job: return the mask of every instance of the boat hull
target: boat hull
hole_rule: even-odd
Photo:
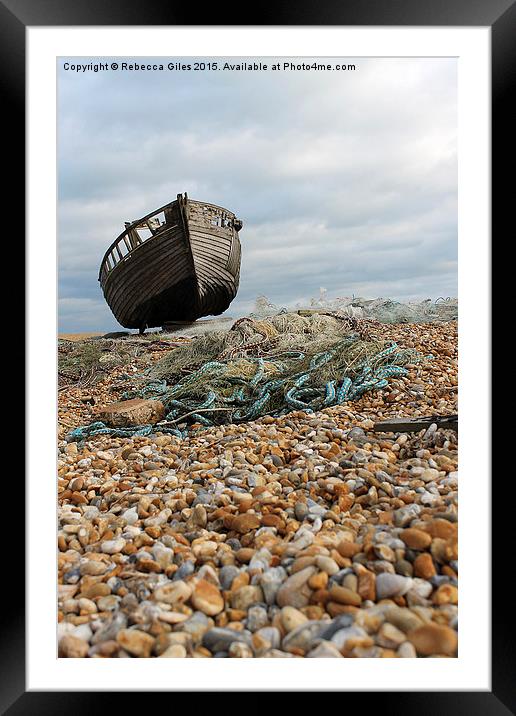
[[[219,315],[227,309],[237,293],[239,281],[241,248],[238,233],[241,224],[232,213],[222,207],[189,200],[179,195],[177,200],[154,213],[165,216],[165,222],[149,237],[139,243],[135,231],[145,225],[152,225],[153,214],[128,225],[126,230],[108,250],[102,263],[99,278],[105,298],[118,322],[126,328],[144,329],[176,321],[194,321],[202,316]]]

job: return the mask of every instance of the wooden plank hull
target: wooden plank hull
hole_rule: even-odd
[[[178,199],[149,216],[130,224],[106,252],[100,270],[99,278],[105,298],[118,322],[125,327],[142,329],[176,321],[194,321],[202,316],[218,315],[226,310],[237,293],[239,281],[241,249],[238,233],[242,223],[228,210],[209,204],[189,200],[178,194]],[[140,241],[138,230],[149,226],[150,236]],[[157,214],[165,218],[162,224],[154,219]]]

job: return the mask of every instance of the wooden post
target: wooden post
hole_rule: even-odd
[[[423,429],[428,429],[432,424],[436,424],[438,428],[445,428],[458,431],[458,414],[445,416],[423,416],[416,418],[393,418],[375,423],[373,430],[376,432],[418,432]]]

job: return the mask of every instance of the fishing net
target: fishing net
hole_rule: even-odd
[[[229,330],[215,331],[199,335],[189,344],[169,353],[151,369],[147,375],[147,379],[171,383],[180,379],[210,361],[221,361],[263,357],[274,358],[286,352],[307,352],[311,355],[328,350],[341,339],[349,335],[351,326],[348,320],[318,313],[305,316],[294,313],[276,315],[261,319],[243,318],[236,321]]]
[[[58,386],[60,391],[70,387],[82,387],[93,386],[103,379],[115,368],[126,366],[132,363],[138,358],[140,363],[151,362],[142,360],[142,355],[153,345],[150,340],[141,340],[136,344],[128,340],[90,339],[78,342],[59,339],[58,344]]]
[[[206,425],[253,420],[265,415],[282,416],[294,410],[302,410],[308,413],[357,399],[366,392],[386,388],[390,379],[408,374],[406,364],[419,362],[422,357],[416,350],[401,350],[396,343],[364,339],[354,318],[302,311],[298,313],[283,313],[258,320],[250,318],[238,319],[228,331],[217,331],[202,335],[170,352],[140,376],[141,387],[123,395],[124,400],[136,397],[156,398],[162,401],[167,411],[165,420],[157,425],[112,429],[98,422],[72,432],[68,439],[79,439],[103,433],[123,436],[148,434],[153,431],[167,432],[183,438],[190,423]]]
[[[359,319],[369,318],[384,323],[425,323],[450,321],[458,319],[458,299],[449,297],[440,297],[433,301],[429,299],[417,302],[401,302],[386,298],[367,299],[359,297],[337,297],[333,299],[328,299],[326,288],[321,288],[319,296],[310,299],[304,303],[299,303],[294,307],[298,310],[305,308],[338,312],[341,316],[347,316]],[[258,319],[287,312],[287,308],[274,305],[266,296],[259,296],[256,300],[254,309],[250,316]]]
[[[293,312],[259,320],[247,318],[236,321],[230,330],[200,336],[189,344],[172,351],[145,373],[143,388],[123,397],[153,397],[161,399],[167,410],[166,423],[176,424],[185,419],[207,425],[223,422],[237,422],[254,419],[267,414],[279,416],[296,409],[310,412],[356,399],[365,392],[386,387],[390,378],[407,374],[406,364],[419,361],[421,357],[415,350],[402,350],[394,343],[366,340],[351,329],[349,320],[317,313],[305,316]]]

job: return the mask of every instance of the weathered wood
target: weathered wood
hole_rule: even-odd
[[[376,432],[418,432],[423,429],[427,429],[431,424],[436,424],[438,428],[446,428],[458,431],[458,414],[445,416],[423,416],[416,418],[393,418],[375,423],[373,429]]]
[[[232,212],[216,205],[189,200],[186,194],[177,196],[177,200],[132,223],[126,223],[125,230],[107,250],[99,270],[99,279],[106,300],[118,321],[126,328],[140,328],[160,326],[168,322],[193,321],[202,316],[219,315],[228,307],[238,291],[241,250],[238,232],[243,224]],[[137,229],[150,229],[151,236],[141,237]],[[122,244],[127,252],[124,256],[121,251]]]

